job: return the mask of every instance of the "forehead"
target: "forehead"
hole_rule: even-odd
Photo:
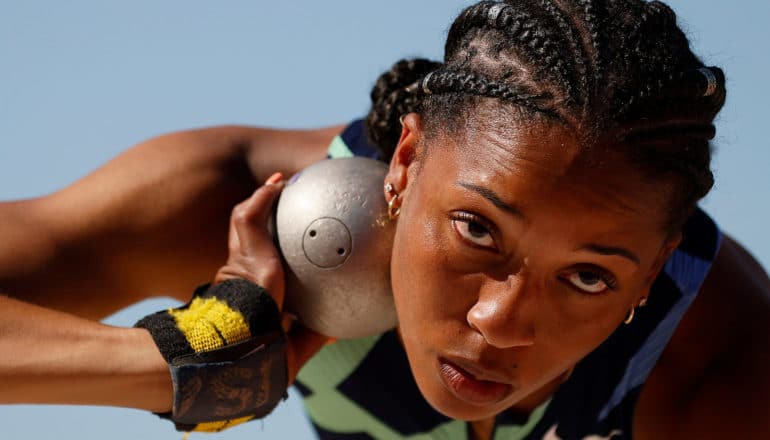
[[[630,228],[657,226],[661,228],[665,223],[665,208],[669,192],[667,185],[647,179],[621,153],[609,146],[584,146],[571,130],[555,122],[528,122],[497,124],[494,120],[469,117],[459,129],[438,136],[427,145],[428,149],[440,149],[440,154],[428,154],[426,166],[441,168],[435,176],[448,185],[464,182],[490,189],[502,197],[517,202],[526,213],[527,205],[549,206],[555,211],[578,209],[583,213],[606,214],[613,218],[613,223],[619,227],[624,223]],[[438,163],[430,165],[438,157]]]
[[[502,176],[519,172],[524,169],[545,179],[551,180],[566,176],[580,160],[581,146],[572,133],[558,123],[533,122],[503,123],[497,120],[476,115],[468,118],[461,127],[436,139],[447,151],[458,160],[463,169],[474,169],[477,173]]]

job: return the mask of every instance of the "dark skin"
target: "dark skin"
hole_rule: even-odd
[[[549,397],[580,359],[606,339],[648,292],[662,265],[681,240],[678,234],[666,229],[665,195],[671,188],[650,187],[628,162],[598,169],[581,166],[577,140],[571,132],[556,125],[523,124],[510,131],[494,133],[473,117],[464,124],[465,132],[423,140],[418,115],[408,116],[387,180],[395,185],[402,205],[394,245],[392,280],[399,317],[399,329],[416,381],[426,399],[438,410],[451,417],[473,421],[478,439],[490,436],[493,415],[505,410],[528,413]],[[642,395],[635,421],[635,438],[668,438],[675,434],[719,439],[721,431],[753,433],[767,431],[766,418],[745,419],[741,414],[761,412],[769,384],[763,373],[767,367],[768,277],[743,253],[745,268],[733,262],[731,270],[715,270],[660,361]],[[509,391],[494,401],[479,403],[454,392],[441,380],[441,359],[448,359],[471,371],[479,378],[511,385]],[[739,254],[738,246],[728,238],[715,264],[728,266],[726,254]],[[723,288],[740,272],[753,274],[752,283],[733,283],[728,300]],[[720,416],[720,427],[708,423],[705,415]],[[742,316],[760,315],[745,325],[736,321]],[[613,283],[601,281],[601,273],[610,274]],[[724,398],[735,405],[724,411]],[[706,345],[702,341],[706,334],[714,335]],[[699,392],[708,399],[693,398]]]
[[[0,204],[0,237],[0,294],[0,317],[0,349],[16,355],[0,358],[0,403],[61,403],[120,406],[163,412],[170,411],[172,392],[168,368],[148,332],[143,329],[110,327],[95,321],[143,298],[161,295],[188,301],[193,289],[204,282],[244,277],[267,287],[280,307],[283,294],[283,273],[274,247],[268,237],[266,220],[281,185],[261,185],[276,168],[288,176],[325,156],[325,146],[342,127],[301,131],[273,130],[249,127],[220,127],[159,136],[136,146],[88,176],[55,194],[40,198]],[[288,349],[289,377],[328,339],[296,325],[291,329]]]
[[[118,347],[141,362],[142,376],[133,371],[123,393],[100,394],[110,387],[95,386],[89,402],[159,410],[168,409],[170,393],[166,369],[147,333],[139,329],[107,329],[93,320],[149,296],[170,295],[186,301],[195,285],[212,278],[228,258],[227,237],[233,206],[245,199],[275,170],[287,176],[324,157],[326,146],[342,127],[308,131],[279,131],[240,127],[224,127],[164,135],[133,148],[91,175],[49,197],[1,204],[0,290],[14,297],[84,317],[80,318],[5,298],[14,308],[4,307],[3,321],[14,327],[11,317],[23,314],[35,329],[24,334],[61,341],[71,332],[90,342],[106,334],[104,347]],[[558,279],[546,279],[572,267],[560,264],[572,253],[562,245],[573,236],[595,240],[607,237],[586,237],[593,229],[574,228],[549,238],[549,246],[535,245],[543,240],[543,231],[556,231],[559,219],[548,222],[550,204],[528,204],[525,214],[537,217],[537,225],[519,222],[500,212],[479,193],[460,186],[442,201],[425,197],[442,172],[456,172],[482,154],[459,156],[453,161],[419,153],[420,123],[418,115],[409,115],[389,176],[403,202],[396,245],[399,253],[427,260],[433,251],[424,240],[436,238],[435,244],[461,249],[457,234],[470,229],[448,229],[449,217],[436,217],[444,203],[461,200],[495,220],[521,243],[518,252],[508,251],[496,271],[469,267],[449,258],[442,270],[459,281],[458,300],[446,305],[434,323],[455,332],[457,338],[446,339],[418,326],[406,310],[405,282],[421,274],[400,267],[394,257],[393,278],[405,347],[423,394],[440,410],[457,417],[476,420],[480,439],[489,437],[489,415],[511,408],[526,412],[552,392],[579,358],[622,321],[629,307],[642,298],[661,257],[671,250],[664,244],[675,238],[651,226],[653,219],[629,215],[624,230],[613,231],[626,248],[633,248],[642,264],[626,263],[622,257],[582,254],[579,260],[609,266],[624,280],[622,294],[584,298]],[[646,385],[636,412],[635,438],[724,438],[724,431],[739,439],[770,431],[763,413],[770,388],[765,372],[770,370],[767,354],[770,282],[758,264],[738,245],[727,237],[698,298],[685,317]],[[490,406],[469,405],[429,381],[434,363],[421,361],[434,352],[448,347],[482,355],[479,366],[496,368],[512,360],[522,369],[519,391]],[[518,168],[536,174],[541,185],[518,185],[502,169],[491,175],[497,162],[472,164],[478,172],[461,173],[465,182],[494,187],[501,196],[509,189],[532,201],[542,191],[557,196],[556,183],[570,178],[581,191],[559,201],[573,208],[592,201],[588,175],[564,172],[549,176],[542,157],[515,156],[507,143],[498,143],[497,157],[519,158]],[[587,323],[564,354],[546,338],[559,332],[567,318]],[[33,395],[35,401],[73,403],[66,379]],[[423,216],[445,220],[441,230],[411,244],[405,239],[422,231],[413,225]],[[568,308],[551,298],[541,312],[533,306],[532,285],[540,293],[556,288],[570,298]],[[604,197],[591,206],[598,212],[597,231],[611,219],[626,218]],[[4,383],[34,384],[41,378],[20,375],[18,366],[1,364]],[[518,353],[543,349],[543,374],[535,378],[529,358]],[[3,390],[3,402],[31,401],[23,386]],[[82,357],[68,367],[83,372],[90,363],[102,367],[104,356]],[[543,283],[507,285],[511,274],[524,274],[529,267],[530,277]],[[436,300],[431,294],[443,280],[431,278],[417,302]],[[6,352],[22,353],[25,344],[18,345],[2,331],[0,339]],[[44,372],[61,371],[62,361],[40,360]],[[549,328],[542,322],[545,313],[562,319]],[[279,267],[263,268],[260,277],[276,277]],[[41,330],[45,322],[57,324],[54,335]],[[307,345],[309,354],[324,342],[317,339]],[[423,332],[428,345],[419,346],[415,334]],[[568,144],[573,137],[555,132],[550,133]],[[438,220],[419,226],[438,228]],[[655,206],[658,199],[637,201]],[[628,232],[645,236],[627,239]],[[115,364],[133,365],[129,358]],[[255,235],[246,240],[265,241]],[[498,261],[490,253],[485,261]]]
[[[89,175],[54,194],[34,199],[3,203],[0,231],[5,241],[0,252],[0,288],[12,296],[91,319],[99,319],[147,297],[169,296],[186,301],[196,286],[210,279],[227,258],[227,243],[230,215],[234,206],[245,199],[275,171],[288,176],[308,165],[324,158],[326,145],[343,127],[296,131],[227,126],[168,134],[140,143]]]

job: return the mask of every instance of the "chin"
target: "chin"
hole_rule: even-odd
[[[453,362],[448,360],[432,348],[426,349],[418,344],[410,345],[411,339],[402,339],[411,368],[413,377],[422,395],[433,409],[450,418],[458,420],[474,421],[492,417],[505,410],[515,403],[515,398],[521,395],[516,385],[480,380],[470,373]]]
[[[486,419],[496,415],[512,405],[510,401],[510,396],[498,401],[487,403],[470,402],[457,395],[451,389],[442,379],[440,373],[434,371],[434,374],[422,375],[415,374],[415,379],[422,395],[433,408],[440,413],[450,418],[458,420],[471,421]]]
[[[506,409],[511,404],[504,404],[486,405],[482,406],[469,404],[458,399],[447,392],[437,396],[428,396],[423,391],[423,395],[431,406],[440,413],[452,419],[467,421],[474,421],[486,419],[493,417]]]

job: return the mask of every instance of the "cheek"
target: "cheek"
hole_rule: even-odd
[[[435,371],[435,357],[442,352],[471,347],[478,348],[478,336],[467,323],[466,315],[484,292],[485,281],[490,282],[482,266],[492,263],[468,258],[468,252],[455,242],[449,220],[436,209],[431,210],[426,200],[430,195],[410,194],[409,203],[404,204],[396,227],[391,264],[391,280],[399,321],[399,331],[415,378],[424,396],[441,411],[457,415],[467,415],[466,409],[445,391]],[[531,348],[505,349],[482,347],[486,353],[495,353],[494,362],[508,362],[517,364],[518,377],[524,387],[522,393],[530,392],[560,375],[601,343],[616,327],[623,312],[625,300],[610,301],[572,296],[550,276],[541,274],[555,272],[547,267],[534,271],[544,278],[527,291],[539,297],[536,307],[525,309],[535,314],[537,339]]]
[[[411,328],[410,322],[434,320],[446,315],[447,311],[444,306],[450,306],[457,302],[447,300],[453,293],[445,291],[450,280],[441,274],[442,268],[446,267],[447,250],[440,232],[441,225],[435,220],[429,220],[424,216],[409,209],[404,209],[397,226],[391,262],[391,277],[394,296],[401,324]]]
[[[543,292],[536,327],[536,338],[532,353],[538,358],[527,365],[527,372],[534,381],[538,377],[553,377],[573,366],[603,343],[618,327],[623,325],[620,321],[625,314],[628,294],[624,292],[613,292],[606,295],[616,295],[615,298],[599,298],[583,297],[552,285],[550,290]]]
[[[589,320],[585,319],[574,320],[558,312],[553,312],[541,318],[537,330],[537,338],[535,343],[538,351],[551,358],[543,364],[561,365],[575,363],[599,346],[617,327],[617,322],[613,316],[597,316]]]
[[[462,340],[462,335],[466,328],[466,315],[477,298],[479,281],[475,277],[456,269],[453,260],[456,254],[448,229],[449,219],[422,200],[430,196],[411,195],[410,203],[404,205],[397,224],[391,261],[391,281],[399,322],[399,328],[407,346],[412,345],[405,340],[415,341],[413,345],[427,347],[433,345],[444,344]],[[455,335],[448,342],[441,335]]]
[[[419,339],[437,329],[455,334],[463,331],[468,311],[479,301],[493,263],[479,257],[469,258],[468,254],[454,238],[450,220],[439,213],[415,208],[425,206],[415,202],[412,206],[404,206],[396,231],[391,262],[391,278],[401,331],[404,337]],[[576,348],[575,352],[590,351],[613,331],[624,312],[627,293],[609,293],[616,298],[589,298],[570,292],[553,276],[541,274],[554,272],[552,268],[537,268],[539,282],[531,284],[524,294],[537,296],[536,307],[527,308],[535,317],[539,344]]]

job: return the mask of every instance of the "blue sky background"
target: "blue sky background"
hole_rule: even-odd
[[[69,184],[137,142],[157,134],[187,128],[232,123],[285,127],[313,127],[344,122],[367,112],[369,90],[377,75],[403,56],[441,57],[445,33],[455,14],[470,2],[453,0],[326,1],[296,0],[286,2],[177,0],[117,2],[78,0],[64,2],[0,0],[0,200],[35,197]],[[770,3],[764,0],[745,0],[733,3],[713,0],[670,0],[698,52],[708,63],[723,66],[728,76],[728,102],[718,121],[715,159],[716,187],[702,204],[726,230],[746,245],[766,267],[770,267],[770,237],[766,226],[770,219],[770,147],[766,133],[770,89],[768,51],[770,36]],[[179,438],[169,423],[142,412],[123,409],[55,406],[0,406],[0,439],[74,438],[79,439]],[[192,439],[313,438],[296,393],[264,422],[253,422],[216,435],[193,434]],[[129,325],[145,314],[174,303],[160,298],[131,307],[107,320],[115,325]]]

